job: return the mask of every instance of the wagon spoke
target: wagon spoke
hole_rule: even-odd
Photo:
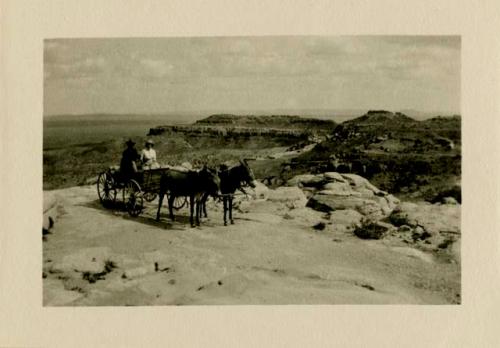
[[[149,191],[143,194],[144,199],[148,202],[152,202],[157,196],[157,193]]]
[[[143,194],[139,185],[135,180],[132,180],[126,184],[123,191],[123,199],[127,210],[130,215],[135,217],[139,215],[142,211],[144,207]]]
[[[108,206],[115,202],[116,196],[117,191],[116,190],[115,183],[111,175],[107,172],[103,172],[98,176],[97,185],[97,189],[99,198],[101,202],[104,206]]]

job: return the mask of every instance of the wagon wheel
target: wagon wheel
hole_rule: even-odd
[[[151,202],[157,197],[157,193],[153,192],[151,192],[147,191],[149,192],[144,192],[143,196],[144,198],[147,202]]]
[[[130,180],[123,189],[123,199],[124,203],[129,215],[134,217],[139,215],[142,211],[144,207],[143,200],[143,194],[139,185],[135,180]]]
[[[174,198],[173,207],[174,209],[179,210],[184,207],[187,202],[187,197],[179,197],[181,196]]]
[[[115,182],[112,177],[108,172],[104,172],[99,174],[97,182],[97,189],[99,198],[102,205],[106,207],[109,206],[115,202],[117,193],[115,185]]]

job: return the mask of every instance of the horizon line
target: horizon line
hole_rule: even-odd
[[[443,116],[452,116],[457,115],[461,116],[461,112],[440,110],[432,111],[425,111],[414,109],[396,109],[374,108],[361,108],[327,109],[321,108],[319,109],[295,109],[296,111],[292,109],[272,109],[268,111],[264,110],[235,110],[231,111],[199,110],[181,110],[165,112],[106,112],[76,113],[57,113],[49,114],[43,113],[42,117],[73,116],[95,116],[99,115],[116,116],[164,116],[166,115],[175,116],[175,114],[187,114],[196,115],[205,114],[208,116],[215,115],[228,114],[238,116],[287,116],[301,116],[304,112],[308,113],[323,112],[336,112],[337,114],[333,114],[328,116],[343,116],[338,112],[361,112],[360,116],[369,111],[376,110],[386,111],[395,113],[398,112],[403,113],[408,112],[412,112],[428,116],[428,115]],[[270,114],[274,112],[285,112],[286,110],[287,114],[280,113]],[[288,113],[293,111],[297,114]]]

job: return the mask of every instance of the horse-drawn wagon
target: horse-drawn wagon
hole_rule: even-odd
[[[160,180],[162,175],[171,168],[146,169],[140,171],[132,178],[127,178],[119,172],[119,167],[114,166],[109,168],[99,174],[97,182],[97,190],[100,201],[103,206],[108,207],[115,205],[119,193],[121,193],[123,205],[131,216],[137,216],[144,210],[144,201],[151,202],[156,198],[160,189]],[[173,204],[173,208],[178,210],[185,206],[188,198],[179,196],[174,199]]]
[[[233,199],[236,190],[243,190],[244,186],[255,187],[255,178],[246,160],[241,160],[239,164],[230,168],[226,168],[221,171],[205,166],[198,170],[179,169],[179,167],[169,167],[139,171],[133,178],[126,178],[120,172],[118,167],[112,167],[98,175],[97,190],[101,203],[106,207],[111,206],[116,202],[118,194],[121,190],[124,207],[131,216],[138,216],[144,210],[144,201],[151,202],[159,196],[156,220],[160,221],[160,213],[164,197],[167,197],[170,219],[174,219],[173,209],[178,210],[189,203],[191,225],[200,225],[202,210],[206,218],[205,202],[209,196],[222,200],[224,208],[224,224],[227,225],[226,213],[229,213],[229,220],[233,224],[232,213]]]

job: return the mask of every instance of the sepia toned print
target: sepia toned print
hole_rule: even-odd
[[[52,39],[44,41],[43,196],[43,302],[45,306],[206,305],[235,304],[461,304],[460,212],[461,196],[460,36],[286,36],[282,37],[238,37],[98,39]]]

